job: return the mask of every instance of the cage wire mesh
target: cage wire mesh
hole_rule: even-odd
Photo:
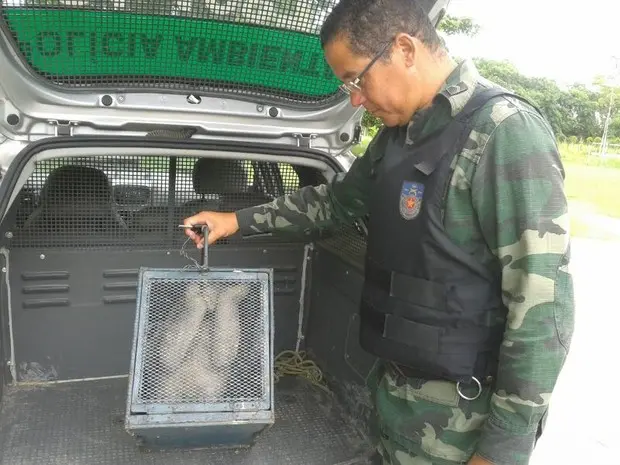
[[[136,342],[137,358],[132,410],[138,411],[145,406],[175,405],[175,412],[196,410],[196,404],[201,404],[201,410],[213,410],[217,411],[268,408],[270,404],[270,302],[266,275],[261,276],[251,273],[239,279],[230,273],[214,271],[205,272],[144,269],[143,273],[140,303],[138,307],[140,326]]]
[[[4,0],[0,3],[1,15],[14,39],[19,52],[36,73],[54,83],[69,87],[89,87],[121,85],[125,87],[199,90],[258,96],[300,104],[326,103],[338,96],[338,82],[324,59],[318,35],[321,24],[337,0],[22,0]]]

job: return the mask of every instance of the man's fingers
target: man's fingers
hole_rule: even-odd
[[[195,217],[189,217],[184,220],[184,226],[186,226],[185,230],[185,234],[189,237],[195,242],[197,238],[197,234],[193,231],[192,227],[195,221]]]
[[[210,245],[214,243],[219,237],[217,234],[210,229],[209,231],[208,238],[208,244]]]
[[[184,225],[187,226],[192,226],[196,221],[196,216],[191,216],[193,217],[189,217],[184,220]]]
[[[185,233],[190,239],[196,243],[200,236],[194,232],[194,230],[189,227],[187,228],[185,228]],[[192,225],[188,225],[186,226],[190,226]]]
[[[199,214],[191,217],[186,218],[183,223],[185,227],[186,226],[185,230],[185,234],[197,245],[201,244],[202,239],[202,235],[196,232],[193,228],[194,225],[199,224],[205,223],[204,219],[202,218],[203,214]]]
[[[208,245],[212,245],[215,240],[215,233],[210,229],[209,228],[208,234],[206,238]],[[203,248],[205,243],[205,238],[201,236],[199,243],[199,248]]]
[[[186,218],[183,223],[185,227],[185,234],[195,243],[198,248],[203,248],[205,243],[205,239],[201,233],[193,229],[192,226],[206,224],[207,226],[208,237],[206,238],[208,245],[215,243],[217,240],[226,235],[224,226],[222,223],[224,220],[224,215],[210,212],[203,212],[196,215]]]

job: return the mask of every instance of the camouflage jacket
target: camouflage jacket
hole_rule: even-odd
[[[463,151],[456,156],[453,163],[454,170],[446,197],[445,220],[446,230],[457,244],[487,264],[501,262],[503,298],[508,311],[496,382],[475,452],[495,464],[525,464],[529,460],[539,422],[546,411],[550,397],[567,354],[573,331],[573,286],[569,270],[569,223],[563,183],[564,173],[554,135],[546,121],[533,109],[519,100],[504,98],[490,102],[480,110],[477,129],[472,131]],[[370,161],[376,148],[373,140],[364,155],[356,160],[349,171],[318,187],[311,186],[267,204],[237,212],[241,232],[246,235],[277,230],[302,233],[347,223],[367,213],[366,204],[369,194]],[[411,143],[447,124],[465,105],[477,85],[493,85],[481,77],[471,61],[464,61],[451,74],[429,108],[416,114],[407,127],[387,129],[406,132],[406,143]]]

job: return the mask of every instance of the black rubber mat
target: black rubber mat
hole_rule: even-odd
[[[334,400],[319,389],[302,380],[284,377],[275,387],[276,423],[257,442],[250,450],[216,450],[151,452],[139,450],[133,438],[124,429],[124,419],[127,379],[121,379],[30,387],[10,387],[5,392],[0,415],[0,465],[172,465],[250,465],[266,464],[323,465],[366,464],[371,448],[361,435],[349,425]]]

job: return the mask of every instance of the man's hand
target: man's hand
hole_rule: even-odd
[[[231,236],[236,233],[239,229],[237,218],[235,213],[227,213],[211,212],[205,211],[184,220],[184,226],[191,226],[201,224],[206,224],[209,230],[208,239],[208,245],[212,244],[219,239]],[[204,248],[204,238],[195,232],[190,228],[186,228],[185,233],[191,238],[198,248]]]
[[[493,463],[486,460],[479,456],[475,455],[469,460],[467,465],[493,465]]]

